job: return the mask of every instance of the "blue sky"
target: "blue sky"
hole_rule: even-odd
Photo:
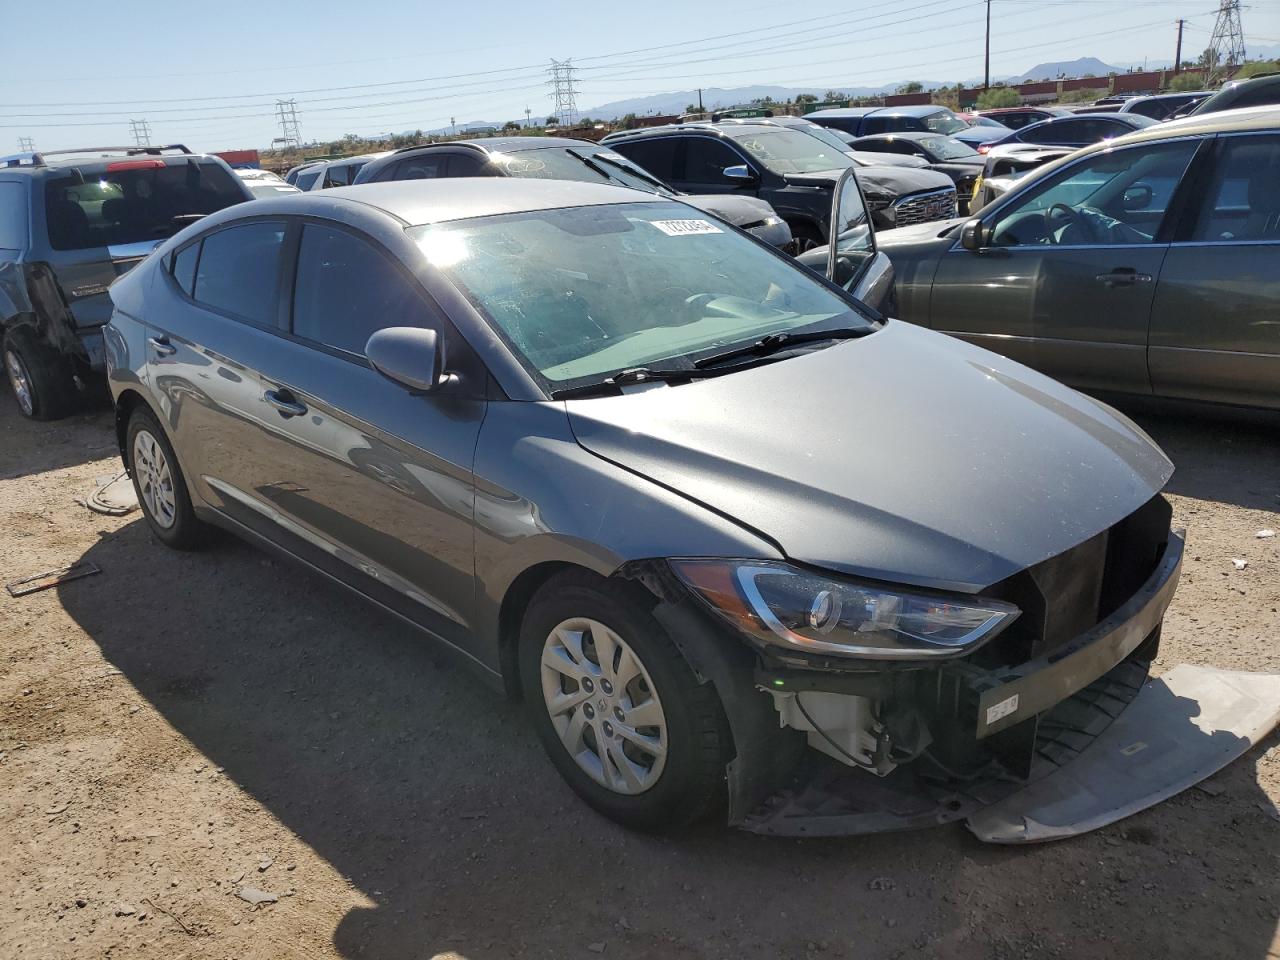
[[[304,140],[438,127],[451,121],[522,119],[527,105],[537,118],[551,111],[546,69],[549,58],[572,58],[579,69],[579,108],[635,96],[689,88],[754,84],[871,86],[914,79],[949,80],[982,76],[983,0],[810,0],[798,19],[785,4],[696,0],[654,0],[629,4],[577,1],[556,6],[512,0],[443,4],[398,0],[224,5],[70,2],[13,4],[5,11],[4,80],[0,90],[0,154],[17,148],[17,137],[28,136],[42,149],[132,142],[129,119],[147,119],[155,142],[181,141],[202,150],[266,145],[279,131],[273,116],[276,97],[295,96]],[[1039,62],[1089,56],[1119,64],[1173,59],[1176,17],[1188,18],[1183,57],[1194,57],[1207,44],[1214,21],[1214,0],[993,0],[992,75],[1020,73]],[[1268,0],[1243,11],[1249,46],[1280,46],[1280,3]]]

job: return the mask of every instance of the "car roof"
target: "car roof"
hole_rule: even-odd
[[[939,104],[924,104],[922,105],[909,105],[879,108],[873,111],[876,115],[893,116],[912,116],[916,117],[925,116],[939,112],[950,112],[947,106]]]
[[[194,159],[205,160],[214,158],[211,154],[192,151],[180,144],[144,147],[98,147],[69,149],[45,152],[37,151],[0,156],[0,171],[39,173],[43,171],[62,171],[69,168],[104,169],[107,164],[137,160],[159,160],[174,164]]]
[[[1280,105],[1266,105],[1262,106],[1238,108],[1202,114],[1195,114],[1175,120],[1166,121],[1121,138],[1126,143],[1147,139],[1163,139],[1162,135],[1181,136],[1200,134],[1244,132],[1280,129]]]
[[[858,136],[857,140],[891,140],[895,139],[910,140],[917,140],[937,138],[950,138],[950,135],[931,131],[895,131]]]
[[[668,135],[682,133],[709,133],[714,135],[735,136],[742,131],[776,131],[780,125],[770,123],[768,118],[763,118],[760,123],[750,119],[740,123],[737,119],[730,123],[722,123],[707,121],[697,121],[651,127],[613,133],[601,140],[602,144],[614,143],[656,135]]]
[[[861,117],[882,109],[878,107],[857,107],[855,108],[833,108],[814,111],[804,115],[803,118],[820,117]]]
[[[378,182],[292,195],[278,200],[280,212],[305,214],[310,206],[321,206],[334,199],[357,202],[383,211],[412,226],[503,214],[570,207],[655,201],[654,194],[611,185],[573,181],[494,177],[478,178],[450,178]]]
[[[480,150],[487,153],[510,153],[549,148],[593,147],[598,145],[590,141],[572,138],[539,136],[514,136],[464,139],[448,141],[432,144],[422,144],[395,151],[395,155],[402,155],[421,150],[436,150],[460,146]]]

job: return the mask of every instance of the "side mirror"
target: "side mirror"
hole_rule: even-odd
[[[375,369],[389,379],[416,393],[429,392],[445,381],[443,351],[435,330],[410,327],[389,327],[375,332],[367,341],[365,355]]]
[[[723,169],[723,175],[728,179],[746,182],[751,182],[755,180],[755,176],[747,165],[734,165]]]
[[[986,229],[980,218],[974,218],[965,222],[961,228],[960,243],[963,248],[972,252],[980,251],[987,244],[988,240]]]
[[[1150,205],[1153,198],[1153,190],[1149,185],[1140,183],[1132,185],[1124,191],[1122,203],[1124,211],[1138,211],[1147,209]]]

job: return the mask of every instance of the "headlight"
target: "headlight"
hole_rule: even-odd
[[[962,656],[1012,623],[1021,613],[1015,605],[985,598],[945,597],[832,580],[778,561],[672,560],[672,569],[709,607],[735,627],[763,642],[805,652],[875,659],[937,659]]]
[[[874,212],[878,212],[887,208],[891,205],[893,199],[885,197],[878,197],[868,196],[866,199],[866,205],[869,211]]]

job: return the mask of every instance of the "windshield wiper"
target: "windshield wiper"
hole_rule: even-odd
[[[598,154],[591,158],[591,163],[606,164],[652,184],[655,188],[667,193],[673,192],[671,187],[634,165],[621,163]],[[572,150],[568,150],[571,154],[588,163],[586,156],[578,154]]]
[[[701,358],[694,363],[695,368],[700,370],[746,356],[765,356],[796,345],[823,341],[856,338],[870,333],[871,329],[864,327],[839,327],[820,330],[800,332],[781,332],[767,335],[750,344]]]
[[[652,381],[669,382],[678,382],[696,379],[703,379],[731,372],[737,368],[710,370],[636,367],[623,370],[601,381],[553,391],[550,395],[552,399],[562,399],[602,392],[614,392],[625,386],[640,384]]]

